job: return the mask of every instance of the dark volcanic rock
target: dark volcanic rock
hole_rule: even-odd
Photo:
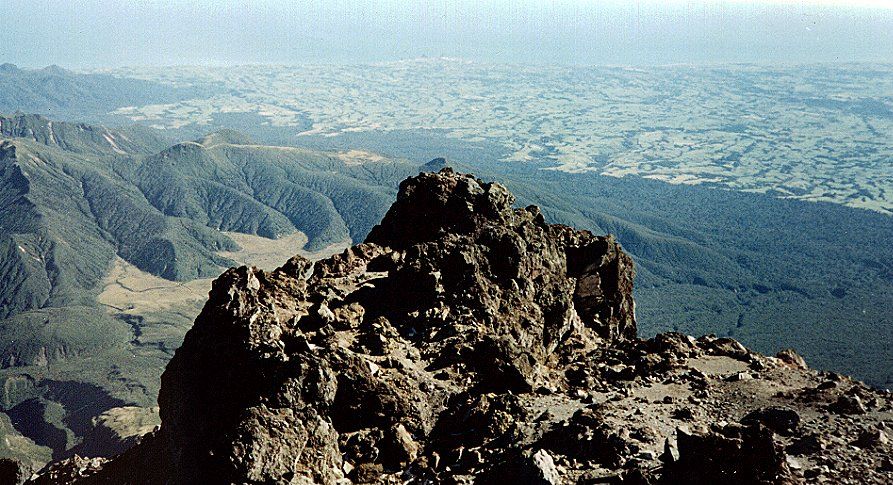
[[[75,458],[50,466],[33,483],[318,483],[778,483],[821,472],[830,478],[884,483],[885,439],[867,435],[890,414],[855,415],[864,402],[876,409],[889,405],[889,396],[841,380],[830,387],[820,387],[827,377],[804,368],[790,351],[775,359],[759,356],[732,339],[665,333],[646,341],[637,338],[632,293],[633,263],[613,238],[546,223],[537,207],[515,209],[513,196],[503,187],[446,169],[404,180],[396,202],[364,242],[314,264],[298,255],[272,273],[246,267],[229,269],[215,281],[206,305],[163,375],[159,400],[162,427],[111,461]],[[721,424],[696,434],[673,430],[684,423],[693,429],[718,423],[730,415],[745,416],[746,426]],[[835,462],[823,456],[825,443],[865,443],[866,449],[835,447]],[[822,415],[829,407],[848,416],[837,422]],[[808,440],[806,431],[836,438]],[[790,467],[783,449],[797,455]]]
[[[865,414],[867,411],[861,399],[858,395],[842,395],[828,408],[832,411],[841,414]]]
[[[577,412],[567,423],[563,423],[544,436],[540,443],[544,447],[567,456],[612,467],[618,467],[624,464],[630,455],[630,443],[621,435],[620,430],[614,428],[603,419],[597,412],[590,408],[586,408]]]
[[[745,427],[730,425],[702,434],[691,434],[680,431],[677,436],[678,460],[666,462],[662,479],[666,483],[700,483],[747,484],[769,484],[790,483],[793,478],[787,465],[783,453],[773,441],[771,431],[758,425]]]
[[[3,458],[0,461],[0,484],[16,484],[24,481],[25,477],[21,466],[17,461]]]
[[[451,420],[445,406],[461,394],[478,400],[487,393],[526,392],[551,378],[567,340],[573,338],[590,346],[636,336],[632,297],[633,263],[613,239],[546,223],[537,208],[512,209],[513,197],[505,188],[446,170],[438,174],[427,173],[403,182],[397,202],[364,243],[314,265],[299,256],[271,274],[245,267],[229,270],[214,282],[209,301],[164,373],[159,401],[162,425],[157,437],[134,450],[155,448],[161,459],[149,480],[174,483],[277,482],[309,481],[331,484],[379,465],[383,473],[400,470],[436,441],[430,435],[441,419]],[[482,408],[485,428],[496,438],[502,426]],[[460,432],[468,418],[460,418],[453,432]],[[518,409],[507,407],[508,422]]]
[[[516,452],[511,454],[502,461],[480,476],[476,482],[481,484],[496,483],[535,485],[559,485],[563,482],[551,456],[546,450],[533,451],[529,450],[524,452]]]
[[[107,461],[102,458],[85,458],[75,455],[74,457],[63,462],[52,464],[43,470],[39,477],[28,482],[35,485],[52,485],[72,483],[83,483],[82,481],[91,481],[97,479],[96,475]],[[125,479],[120,483],[128,483]]]
[[[742,419],[742,424],[761,424],[773,431],[782,434],[790,435],[796,430],[800,422],[800,417],[798,413],[792,409],[779,407],[769,407],[753,411]]]

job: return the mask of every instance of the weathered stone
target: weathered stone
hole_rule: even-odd
[[[346,469],[353,480],[373,480],[377,470],[401,469],[415,461],[426,446],[436,446],[447,465],[460,466],[463,448],[481,439],[510,444],[531,434],[513,423],[522,412],[510,393],[527,393],[549,381],[550,368],[573,348],[564,344],[572,338],[591,347],[601,342],[636,338],[632,298],[633,263],[613,238],[546,224],[538,208],[513,209],[514,197],[503,187],[448,170],[406,179],[393,206],[365,242],[313,265],[297,256],[272,273],[245,267],[228,270],[214,282],[207,304],[164,373],[159,400],[162,424],[157,436],[117,463],[136,462],[158,457],[151,480],[172,483],[274,482],[303,481],[332,484],[344,478]],[[527,459],[548,483],[554,483],[554,465],[545,450]],[[467,395],[466,410],[476,414],[460,417],[444,412],[449,396]],[[430,439],[431,432],[447,428],[458,440]]]
[[[42,470],[39,477],[31,479],[28,483],[32,485],[51,485],[75,483],[85,481],[95,480],[96,476],[102,469],[107,460],[103,458],[86,458],[76,455],[70,459],[55,463]]]
[[[725,379],[730,382],[735,382],[751,380],[754,378],[750,373],[741,371],[743,372],[738,372],[730,375]]]
[[[854,415],[865,414],[867,411],[861,399],[858,395],[841,395],[837,400],[829,406],[830,410],[839,414],[850,414]]]
[[[567,456],[615,467],[623,464],[631,455],[630,451],[631,445],[628,430],[616,429],[605,422],[604,418],[595,411],[589,408],[585,408],[574,414],[568,422],[560,424],[544,435],[539,445],[551,451]],[[626,430],[626,437],[622,434]]]
[[[759,426],[746,427],[731,425],[722,428],[717,428],[705,434],[690,434],[681,429],[677,430],[678,461],[664,460],[664,468],[663,481],[667,483],[733,483],[770,484],[781,483],[791,478],[784,454],[773,441],[771,432]]]
[[[729,338],[702,338],[698,340],[708,353],[712,355],[718,355],[730,357],[740,360],[747,360],[750,355],[749,350],[736,340]]]
[[[786,364],[794,368],[804,370],[808,369],[808,366],[805,360],[797,352],[792,349],[784,349],[776,354],[776,357]]]
[[[820,452],[825,449],[826,444],[824,439],[813,433],[811,433],[795,440],[786,450],[786,452],[796,456],[807,455],[811,455]]]
[[[509,456],[479,477],[476,483],[513,483],[529,485],[558,485],[564,483],[550,454],[545,450],[540,449],[536,451],[529,450],[519,453],[510,451]]]
[[[854,444],[861,448],[866,448],[885,447],[890,443],[890,439],[884,431],[879,429],[871,429],[862,433]]]
[[[418,455],[419,450],[419,446],[414,439],[402,424],[397,424],[390,429],[385,438],[384,446],[382,446],[382,462],[394,468],[400,468],[415,460]]]
[[[744,424],[761,424],[779,434],[788,435],[792,434],[797,428],[800,422],[800,417],[798,413],[792,409],[780,407],[768,407],[753,411],[740,420]]]
[[[660,457],[661,461],[665,463],[673,463],[677,462],[680,458],[679,451],[677,444],[677,440],[670,437],[665,439],[664,445],[663,452]],[[677,429],[676,433],[681,432]]]

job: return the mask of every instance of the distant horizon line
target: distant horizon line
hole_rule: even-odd
[[[62,66],[56,63],[41,66],[29,65],[20,65],[13,62],[0,62],[0,67],[11,67],[25,71],[41,71],[57,69],[75,73],[98,73],[124,69],[204,68],[274,67],[293,67],[338,66],[342,67],[383,66],[405,63],[413,63],[437,61],[444,62],[458,62],[469,64],[516,67],[521,66],[566,68],[636,68],[709,67],[732,66],[776,67],[820,66],[825,65],[893,65],[893,60],[825,60],[794,62],[762,61],[705,61],[658,63],[576,63],[556,62],[550,63],[535,61],[524,63],[518,62],[482,60],[448,56],[417,56],[390,60],[374,61],[333,61],[218,63],[213,62],[201,63],[143,64],[124,64],[112,66]]]

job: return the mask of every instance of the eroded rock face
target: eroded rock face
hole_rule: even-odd
[[[271,274],[245,267],[229,270],[214,282],[209,301],[163,375],[159,399],[162,427],[152,445],[161,448],[160,479],[181,483],[242,481],[286,483],[292,481],[334,483],[374,464],[391,473],[416,460],[421,450],[440,444],[430,439],[451,398],[509,392],[524,393],[555,380],[569,354],[565,345],[571,338],[580,346],[591,347],[636,336],[632,299],[633,263],[613,239],[548,224],[536,208],[512,209],[513,197],[504,187],[446,170],[404,181],[397,201],[365,243],[314,265],[298,256]]]
[[[801,461],[815,448],[802,436],[827,431],[818,417],[840,399],[857,398],[877,416],[887,401],[849,380],[832,390],[819,389],[820,375],[786,358],[769,358],[752,353],[732,339],[663,334],[649,340],[637,339],[632,292],[633,264],[614,239],[547,223],[537,208],[513,209],[513,196],[503,187],[446,169],[405,180],[391,210],[363,243],[315,264],[298,256],[271,273],[245,267],[228,270],[215,281],[208,302],[163,375],[159,402],[162,427],[111,462],[64,461],[47,472],[83,483],[385,483],[420,482],[489,483],[500,480],[553,484],[604,480],[637,483],[685,481],[685,463],[706,467],[702,479],[727,479],[731,463],[758,480],[793,480],[817,462],[790,469],[784,447],[796,448]],[[747,423],[679,435],[676,426],[719,422],[733,414]],[[872,445],[880,454],[888,442],[877,438]],[[721,462],[707,451],[721,448]]]
[[[793,483],[792,477],[783,453],[773,440],[772,431],[758,426],[748,426],[728,425],[724,427],[717,427],[703,434],[692,434],[677,429],[678,458],[666,459],[663,471],[663,482],[675,483],[768,484]]]

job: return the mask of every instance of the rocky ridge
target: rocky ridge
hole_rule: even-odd
[[[806,480],[833,483],[884,483],[893,479],[893,464],[889,457],[893,412],[891,396],[839,375],[812,371],[793,350],[769,357],[753,353],[732,339],[666,333],[647,340],[637,338],[632,294],[633,262],[614,239],[547,223],[536,207],[513,209],[514,198],[504,187],[447,169],[404,180],[396,202],[363,243],[316,263],[297,256],[272,273],[246,267],[230,269],[215,281],[208,302],[163,375],[159,402],[162,426],[114,460],[75,458],[49,466],[30,483],[693,483],[794,483]]]

